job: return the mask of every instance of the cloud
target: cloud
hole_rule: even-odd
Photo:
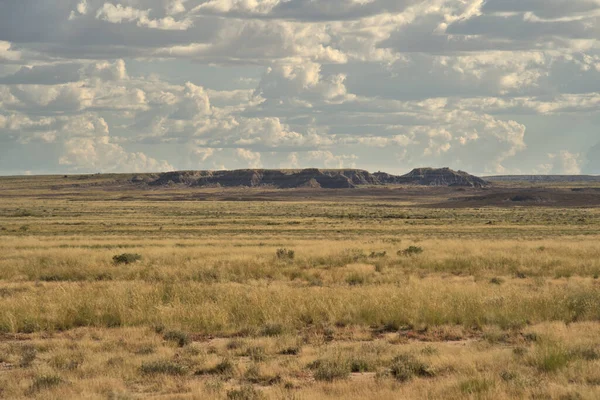
[[[85,0],[83,0],[79,3],[78,3],[76,8],[78,13],[82,15],[86,14],[87,12],[87,1]]]
[[[0,79],[0,84],[32,84],[53,85],[79,81],[80,77],[79,71],[82,65],[75,63],[66,63],[64,64],[58,64],[26,66],[22,66],[18,71],[13,74]]]
[[[413,0],[373,0],[369,1],[351,0],[323,1],[318,2],[309,0],[296,0],[292,1],[280,0],[250,1],[246,0],[209,0],[194,9],[201,12],[210,12],[221,15],[229,15],[239,18],[250,18],[291,19],[303,21],[325,21],[354,20],[380,14],[396,12],[401,12],[411,5],[418,2]]]
[[[281,168],[292,169],[296,169],[300,167],[298,156],[298,152],[293,152],[288,155],[286,160],[280,164]]]
[[[598,30],[594,25],[599,19],[595,17],[584,20],[560,21],[544,21],[532,19],[527,19],[527,16],[518,14],[514,15],[484,15],[474,16],[466,20],[457,21],[449,26],[446,32],[451,35],[479,35],[491,40],[507,39],[512,40],[516,44],[525,48],[526,44],[532,48],[539,47],[540,43],[560,43],[554,38],[571,39],[588,39],[598,37]]]
[[[114,5],[111,3],[104,3],[104,5],[97,11],[96,16],[97,19],[101,19],[113,23],[120,23],[124,21],[132,21],[144,19],[144,20],[148,20],[148,15],[151,10],[140,10],[130,7],[121,5],[121,4]]]
[[[39,163],[61,170],[106,169],[165,169],[169,166],[196,168],[303,166],[336,167],[354,165],[395,172],[419,165],[448,165],[477,173],[539,170],[546,164],[548,170],[595,170],[591,152],[586,155],[600,118],[600,59],[599,34],[600,3],[595,0],[568,1],[564,0],[351,0],[329,1],[295,0],[67,0],[56,2],[26,0],[0,3],[0,158],[15,160],[9,171],[34,170],[21,155],[41,145],[54,150],[40,153]]]
[[[193,126],[203,125],[208,121],[204,118],[211,114],[211,106],[209,97],[203,87],[197,86],[187,81],[183,87],[183,91],[176,93],[171,93],[175,107],[167,107],[166,110],[172,110],[167,118],[178,121],[184,121],[183,124],[188,123]],[[163,97],[163,100],[169,101],[169,97]]]
[[[79,136],[89,137],[96,136],[103,136],[108,134],[109,127],[105,120],[93,114],[83,114],[71,116],[45,117],[32,118],[23,114],[10,114],[7,116],[0,115],[0,135],[10,139],[15,142],[24,143],[28,143],[41,141],[47,143],[64,140],[72,137]]]
[[[85,64],[77,62],[62,63],[54,64],[26,65],[22,66],[13,74],[0,78],[0,84],[11,85],[17,84],[24,85],[57,85],[67,83],[78,82],[83,79],[90,78],[96,78],[108,81],[122,80],[127,78],[127,74],[124,60],[117,60],[114,62],[101,62]]]
[[[234,24],[224,25],[214,40],[210,42],[203,41],[199,42],[190,38],[189,43],[157,49],[153,52],[153,56],[187,58],[211,62],[228,63],[251,63],[266,64],[276,60],[298,58],[330,63],[343,63],[347,61],[347,57],[339,50],[329,45],[330,38],[325,25],[305,24],[287,21],[241,20]]]
[[[247,149],[238,148],[235,152],[239,160],[245,162],[249,168],[261,168],[262,166],[261,158],[261,154],[257,152],[253,152]]]
[[[539,17],[548,19],[557,18],[564,18],[569,16],[582,14],[600,10],[600,3],[596,0],[580,0],[576,1],[566,0],[529,0],[525,1],[521,0],[488,0],[483,3],[482,8],[482,12],[499,13],[517,13],[530,12]]]
[[[156,29],[173,30],[186,30],[193,25],[191,19],[176,20],[170,16],[158,19],[153,19],[149,18],[150,10],[141,10],[128,6],[124,6],[120,4],[115,5],[111,3],[106,3],[96,12],[96,18],[116,24],[127,22],[136,22],[138,26]],[[180,2],[178,6],[183,6]]]
[[[306,63],[285,64],[278,64],[268,69],[259,84],[256,90],[256,94],[268,100],[278,100],[297,97],[303,99],[307,107],[311,107],[311,102],[318,101],[341,102],[352,98],[353,96],[348,94],[344,83],[346,78],[345,74],[333,74],[326,76],[321,75],[321,65],[313,62],[304,62]]]
[[[353,154],[346,154],[336,155],[330,151],[317,150],[319,151],[311,151],[307,153],[307,160],[312,164],[316,163],[324,166],[327,168],[356,168],[356,162],[359,157]]]
[[[21,111],[35,109],[48,113],[65,112],[74,112],[81,111],[92,105],[94,94],[93,90],[78,82],[50,86],[40,85],[15,85],[10,90],[11,94],[18,99],[22,107],[15,107]]]
[[[9,62],[10,61],[18,61],[21,57],[21,53],[12,49],[12,46],[10,42],[0,40],[0,60]]]
[[[84,72],[84,77],[97,78],[106,81],[115,81],[127,79],[127,75],[126,66],[124,60],[119,59],[114,62],[99,62],[88,65]]]
[[[64,153],[59,160],[59,164],[66,166],[72,171],[83,172],[161,172],[175,170],[167,161],[159,161],[148,156],[141,152],[128,152],[119,145],[111,142],[109,135],[90,138],[73,138],[66,141],[64,147]]]
[[[318,137],[307,135],[292,131],[277,118],[256,118],[228,117],[221,120],[211,120],[208,125],[196,135],[202,141],[206,144],[212,147],[250,147],[266,149],[267,148],[290,147],[310,145],[311,141],[319,141]]]
[[[215,154],[215,149],[213,148],[197,148],[192,150],[192,153],[196,159],[200,162],[204,162]]]
[[[519,2],[499,0],[500,1],[445,2],[449,7],[432,8],[416,17],[414,21],[399,28],[387,39],[377,45],[382,48],[390,48],[400,52],[410,52],[444,54],[466,52],[477,52],[497,50],[502,51],[537,51],[563,49],[572,49],[578,41],[580,46],[593,47],[595,39],[599,38],[600,32],[597,28],[600,14],[600,4],[589,2],[585,5],[577,2],[569,2],[572,6],[567,6],[565,2],[553,0],[547,1],[523,1]],[[545,20],[536,17],[534,12],[547,17],[554,15],[569,16],[568,8],[572,11],[579,10],[583,13],[580,18]],[[591,7],[599,13],[582,12]],[[475,4],[484,5],[475,8]],[[543,10],[554,10],[549,12]]]
[[[538,171],[544,174],[565,175],[576,175],[581,174],[582,170],[583,158],[581,154],[577,153],[574,153],[564,150],[558,153],[548,154],[548,162],[538,166]]]

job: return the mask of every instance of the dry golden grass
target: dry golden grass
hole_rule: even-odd
[[[273,202],[157,201],[147,193],[135,193],[135,200],[123,200],[123,193],[85,188],[81,197],[56,177],[40,180],[45,189],[33,190],[28,179],[2,180],[9,194],[0,198],[0,398],[81,399],[163,398],[168,399],[418,399],[600,399],[600,213],[595,209],[430,209],[381,199]],[[116,263],[112,258],[125,252],[142,255],[138,262]],[[412,255],[404,251],[412,246],[423,250]]]
[[[5,398],[37,397],[47,399],[72,398],[134,398],[155,395],[165,398],[228,398],[228,393],[250,386],[265,397],[280,398],[422,398],[445,399],[478,398],[564,398],[571,395],[575,398],[593,399],[600,395],[598,384],[600,367],[597,339],[600,331],[597,323],[575,323],[568,326],[558,323],[547,323],[529,327],[522,332],[502,333],[486,327],[475,338],[425,342],[394,333],[366,338],[365,332],[343,329],[305,331],[300,335],[281,335],[274,337],[214,338],[198,338],[183,347],[164,339],[165,335],[149,328],[78,328],[67,332],[39,333],[26,336],[5,337],[0,346],[1,365],[0,384]],[[393,374],[394,362],[398,357],[422,364],[428,374],[412,373],[401,379]],[[454,327],[439,328],[439,332],[461,334]]]

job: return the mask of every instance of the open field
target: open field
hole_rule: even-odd
[[[575,184],[551,188],[502,185],[489,190],[438,188],[394,188],[330,190],[193,189],[130,187],[121,176],[0,178],[0,398],[103,399],[338,399],[596,399],[600,397],[600,213],[595,200],[600,194],[593,186]],[[139,254],[142,259],[129,263],[113,261],[113,257],[124,253]],[[532,201],[511,201],[518,194]]]

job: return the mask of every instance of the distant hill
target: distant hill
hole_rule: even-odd
[[[572,182],[600,182],[600,176],[586,175],[505,175],[501,176],[488,176],[483,179],[492,182],[498,182],[502,181],[509,182],[518,182],[541,183],[549,183]]]
[[[432,168],[417,168],[405,175],[391,179],[396,183],[413,184],[431,186],[453,186],[476,187],[483,187],[488,185],[488,182],[478,177],[469,174],[463,171],[455,171],[449,168],[440,168],[436,169]]]
[[[399,176],[389,174],[382,172],[372,173],[357,169],[310,169],[290,170],[250,169],[227,171],[183,171],[137,176],[131,180],[135,183],[145,183],[151,186],[178,185],[208,187],[259,187],[292,188],[352,188],[357,186],[401,184],[406,185],[482,187],[488,184],[485,180],[461,171],[454,171],[448,168],[435,169],[431,168],[418,168],[405,175]]]

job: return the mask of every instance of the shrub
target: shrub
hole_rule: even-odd
[[[281,335],[283,333],[284,329],[283,325],[279,324],[268,324],[263,327],[262,332],[261,332],[263,336],[267,336],[272,337]]]
[[[398,252],[398,255],[406,256],[410,256],[417,255],[423,253],[423,249],[421,247],[417,246],[409,246],[409,247],[405,249]]]
[[[521,279],[525,279],[527,278],[527,274],[525,272],[521,271],[516,271],[514,275],[515,275],[516,278]]]
[[[365,259],[367,256],[362,249],[347,249],[345,250],[344,250],[341,257],[346,264],[348,263],[357,262]]]
[[[108,281],[113,280],[113,275],[108,272],[104,272],[96,274],[95,275],[93,278],[94,280],[99,281]]]
[[[376,252],[374,251],[370,253],[369,258],[382,258],[386,256],[387,254],[387,252],[386,251],[380,252]]]
[[[116,264],[129,264],[134,263],[142,259],[142,256],[138,254],[130,253],[124,253],[119,255],[115,255],[113,258],[113,262]]]
[[[249,366],[244,375],[244,379],[248,382],[254,384],[266,386],[270,386],[275,384],[281,381],[281,377],[279,375],[271,376],[262,374],[258,365],[254,364]]]
[[[506,382],[514,381],[518,379],[519,375],[516,372],[504,370],[500,374],[501,379]]]
[[[559,345],[551,343],[541,344],[537,349],[530,360],[530,363],[536,367],[542,372],[551,373],[566,367],[571,360],[571,355],[566,349]]]
[[[494,386],[494,382],[492,380],[473,378],[475,379],[470,379],[460,383],[459,387],[461,391],[466,394],[480,394],[488,391]]]
[[[32,346],[24,346],[22,349],[21,358],[19,364],[20,368],[27,368],[31,366],[37,355],[37,353],[36,349]]]
[[[281,248],[277,249],[276,254],[277,259],[286,261],[293,260],[295,257],[295,251],[293,250],[289,250],[285,248]]]
[[[230,359],[225,359],[222,361],[213,368],[212,371],[214,374],[223,375],[227,375],[229,376],[233,375],[234,370],[234,366]]]
[[[528,352],[527,348],[520,346],[513,348],[513,354],[516,356],[520,357],[524,356]]]
[[[301,348],[299,347],[287,347],[289,348],[285,348],[278,353],[281,355],[297,355],[301,352]]]
[[[350,368],[351,372],[356,373],[360,373],[369,372],[373,370],[373,367],[369,361],[363,358],[355,357],[350,360]]]
[[[431,367],[427,364],[408,354],[396,356],[392,361],[390,370],[393,377],[402,382],[410,380],[415,376],[428,377],[433,377],[435,374]]]
[[[156,350],[153,344],[143,344],[136,349],[134,350],[134,354],[140,355],[144,355],[153,354]]]
[[[440,352],[439,351],[436,347],[430,345],[426,345],[421,351],[422,354],[429,355],[436,355]]]
[[[367,280],[364,274],[358,273],[359,272],[354,272],[347,277],[346,280],[347,283],[352,286],[356,286],[360,285],[365,284]]]
[[[259,391],[250,385],[246,385],[239,389],[232,389],[227,392],[227,400],[260,400],[265,398],[262,392]]]
[[[33,217],[37,215],[33,212],[28,210],[21,210],[19,211],[12,216],[15,217]]]
[[[195,372],[195,375],[220,375],[225,377],[229,377],[233,376],[235,368],[233,364],[230,359],[225,358],[220,363],[213,367],[208,369],[201,369]]]
[[[117,366],[121,366],[124,364],[125,360],[123,357],[111,357],[106,361],[106,365],[112,368],[119,367]]]
[[[31,392],[35,392],[41,390],[48,389],[57,386],[63,382],[62,378],[56,375],[44,375],[35,377],[32,385],[30,389]]]
[[[143,374],[155,374],[178,375],[184,375],[187,371],[186,367],[180,364],[174,362],[163,360],[158,361],[143,363],[140,369]]]
[[[163,335],[163,339],[168,341],[175,342],[176,342],[179,347],[183,347],[191,343],[191,339],[190,338],[185,332],[177,331],[168,331]]]
[[[38,277],[40,281],[49,282],[74,281],[83,281],[87,280],[88,276],[86,276],[83,272],[77,271],[62,271],[64,272],[46,274],[42,274]]]
[[[221,274],[217,268],[213,268],[211,269],[207,269],[198,271],[192,278],[194,280],[199,282],[208,283],[218,283],[221,279]]]
[[[589,361],[600,360],[600,349],[590,346],[591,347],[581,346],[571,350],[570,354],[573,358],[577,358]]]
[[[537,333],[533,332],[529,332],[531,333],[527,333],[523,334],[523,338],[528,342],[536,342],[540,341],[540,337]]]
[[[237,339],[233,339],[227,343],[226,348],[229,350],[235,350],[239,349],[243,347],[244,343],[243,341]]]
[[[314,378],[319,381],[326,381],[330,382],[339,379],[344,379],[348,377],[351,371],[349,363],[345,360],[337,358],[339,359],[326,359],[318,360],[308,365],[309,368],[314,370]]]
[[[81,353],[73,353],[71,354],[58,354],[53,357],[50,361],[50,365],[52,365],[55,369],[72,371],[77,369],[83,364],[84,360],[84,355]]]
[[[510,343],[511,338],[509,334],[503,331],[491,330],[493,331],[486,332],[482,335],[483,339],[487,340],[490,344],[506,343]]]
[[[245,356],[249,357],[252,361],[257,362],[264,361],[267,357],[266,352],[264,348],[260,346],[250,346],[252,347],[248,347],[242,355]]]
[[[490,284],[500,285],[505,281],[501,278],[495,277],[490,279]]]
[[[244,374],[244,379],[249,382],[252,383],[256,383],[260,382],[261,378],[261,374],[259,366],[255,364],[253,364],[249,366]]]

